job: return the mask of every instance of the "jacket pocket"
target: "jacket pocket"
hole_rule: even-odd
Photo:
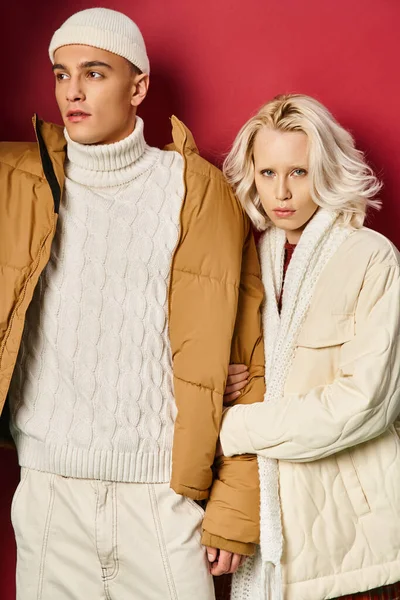
[[[357,516],[361,517],[371,511],[367,498],[362,486],[352,457],[351,450],[346,450],[336,454],[336,460],[343,483],[353,509]]]
[[[354,337],[355,329],[354,314],[335,314],[317,315],[317,318],[310,312],[299,334],[296,345],[315,349],[334,346],[341,345],[349,341]]]
[[[289,394],[307,394],[311,389],[332,383],[339,374],[342,346],[354,338],[354,316],[350,314],[333,314],[328,311],[322,311],[316,316],[309,314],[300,331],[296,342],[293,362],[286,381],[285,392]]]

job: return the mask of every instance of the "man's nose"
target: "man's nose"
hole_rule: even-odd
[[[82,101],[85,96],[81,86],[79,78],[71,78],[67,89],[67,93],[66,97],[69,102],[75,102]]]

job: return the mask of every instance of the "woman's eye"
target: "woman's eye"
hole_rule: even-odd
[[[294,170],[293,173],[296,176],[303,176],[307,174],[307,171],[304,169],[299,168]]]
[[[275,173],[271,170],[267,169],[262,171],[262,175],[263,175],[267,177],[272,177],[274,174]]]

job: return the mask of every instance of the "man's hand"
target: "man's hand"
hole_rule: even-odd
[[[207,547],[207,555],[209,563],[210,572],[213,576],[217,576],[225,574],[234,574],[240,566],[244,563],[246,556],[210,547]]]
[[[239,397],[242,389],[246,386],[248,382],[249,372],[246,365],[238,364],[230,364],[228,370],[228,376],[224,396],[224,405],[228,405]]]

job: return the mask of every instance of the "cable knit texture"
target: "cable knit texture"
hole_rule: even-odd
[[[172,365],[167,326],[168,286],[173,253],[178,241],[180,213],[184,194],[183,159],[178,153],[147,147],[143,135],[143,122],[138,117],[134,132],[121,142],[102,146],[83,146],[69,139],[66,186],[50,261],[43,274],[29,309],[20,352],[10,391],[13,433],[22,466],[67,476],[127,482],[168,482],[170,478],[173,429],[175,414],[172,380]]]
[[[316,284],[325,266],[352,230],[336,223],[337,215],[324,209],[319,209],[304,231],[295,250],[291,261],[288,267],[282,292],[284,254],[286,235],[284,231],[277,228],[271,228],[261,238],[259,249],[263,283],[265,288],[265,299],[262,314],[265,345],[266,365],[265,378],[267,391],[263,402],[278,402],[283,397],[285,383],[292,363],[296,340],[307,313]],[[281,561],[283,546],[279,490],[278,461],[258,456],[260,480],[260,549],[255,556],[247,560],[243,568],[234,576],[232,600],[282,600],[281,571]],[[282,311],[280,315],[278,305],[282,293]]]

